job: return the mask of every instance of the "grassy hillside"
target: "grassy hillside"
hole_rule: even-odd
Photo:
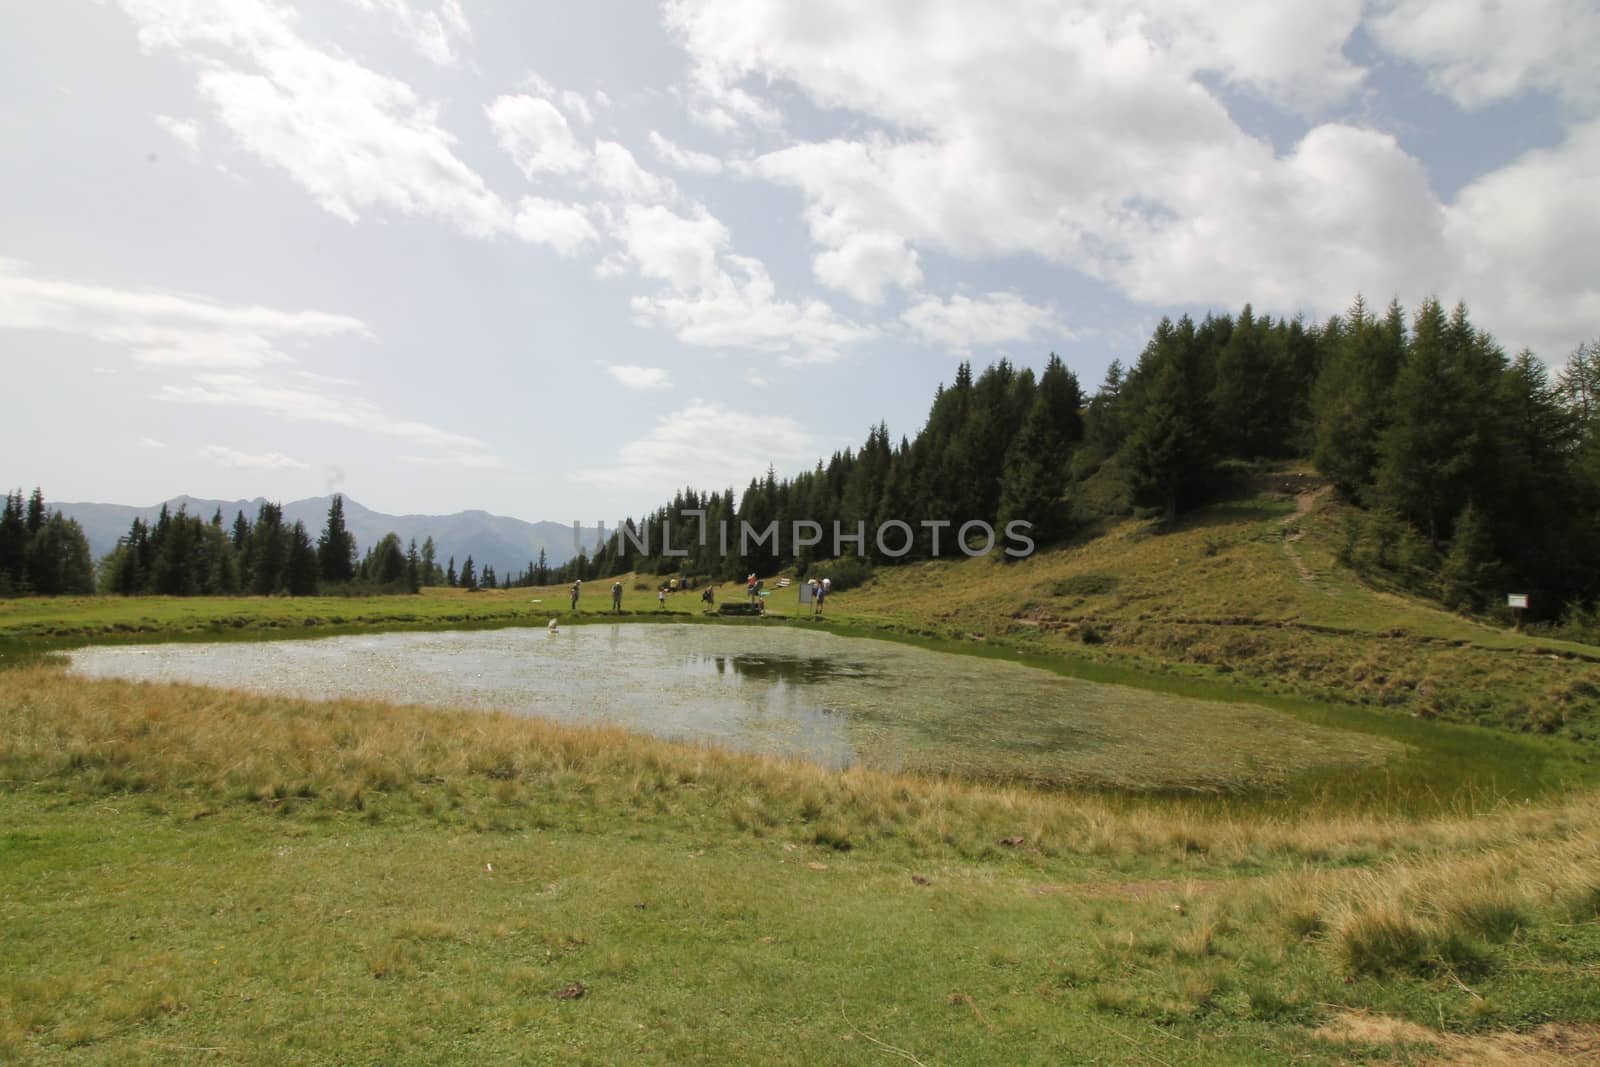
[[[1528,636],[1452,614],[1414,598],[1371,587],[1337,559],[1345,534],[1345,509],[1327,491],[1306,487],[1218,505],[1189,516],[1169,533],[1146,521],[1128,520],[1098,529],[1073,546],[1018,562],[946,560],[883,570],[872,584],[837,599],[836,618],[899,630],[1044,651],[1151,672],[1223,680],[1257,690],[1384,708],[1420,718],[1476,723],[1600,740],[1600,647]]]
[[[1472,816],[1417,818],[1327,812],[1212,814],[1179,800],[1073,797],[794,764],[489,714],[247,697],[194,687],[76,679],[44,664],[10,670],[0,691],[0,928],[9,966],[0,971],[0,1057],[27,1062],[463,1062],[864,1062],[1338,1063],[1439,1053],[1442,1062],[1582,1060],[1600,1048],[1600,839],[1592,794]]]

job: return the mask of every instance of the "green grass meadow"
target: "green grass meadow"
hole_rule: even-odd
[[[1346,812],[1218,814],[1176,799],[1127,802],[814,767],[490,714],[225,696],[200,687],[77,680],[46,664],[14,671],[6,696],[0,924],[12,965],[0,981],[0,1050],[24,1062],[453,1062],[464,1058],[575,1062],[861,1062],[902,1048],[924,1062],[1348,1062],[1352,1047],[1317,1030],[1342,1012],[1377,1012],[1468,1035],[1595,1019],[1600,857],[1593,798],[1422,820]]]
[[[84,643],[295,638],[397,629],[570,625],[609,618],[609,581],[588,583],[576,616],[562,588],[361,599],[84,599],[0,600],[0,1061],[19,1063],[1104,1063],[1108,1064],[1589,1063],[1600,1059],[1600,816],[1590,686],[1600,650],[1524,636],[1367,586],[1337,563],[1339,517],[1332,505],[1263,498],[1209,510],[1167,535],[1133,521],[1035,560],[941,562],[887,571],[810,619],[780,591],[766,620],[709,620],[694,592],[672,595],[664,612],[648,579],[625,579],[624,620],[814,628],[1011,661],[1167,696],[1255,703],[1290,722],[1355,732],[1400,753],[1361,769],[1306,773],[1273,787],[1214,790],[1040,788],[1027,782],[819,767],[535,719],[350,700],[305,701],[177,684],[74,677],[53,653]],[[1198,761],[1216,737],[1197,713],[1189,742]]]

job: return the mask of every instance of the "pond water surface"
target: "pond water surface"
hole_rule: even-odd
[[[1023,665],[784,627],[597,624],[563,628],[379,634],[308,640],[98,647],[72,652],[72,670],[81,675],[186,682],[306,698],[371,698],[400,703],[497,709],[569,722],[606,722],[668,738],[803,757],[835,768],[859,762],[881,767],[1088,784],[1214,788],[1273,781],[1313,765],[1373,763],[1399,750],[1392,742],[1311,725],[1252,705],[1203,701],[1067,678]]]

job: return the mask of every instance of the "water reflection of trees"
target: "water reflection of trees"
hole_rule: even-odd
[[[842,678],[862,678],[875,676],[880,672],[859,661],[828,657],[773,654],[696,654],[685,656],[684,668],[690,674],[713,674],[730,678],[747,678],[764,682],[812,685]]]

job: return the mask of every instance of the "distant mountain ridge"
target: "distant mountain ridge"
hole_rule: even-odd
[[[431,535],[441,568],[453,556],[458,568],[470,554],[480,574],[485,565],[493,566],[498,576],[514,575],[536,559],[543,548],[549,565],[556,566],[575,555],[572,525],[552,521],[530,522],[474,509],[447,515],[390,515],[374,511],[345,496],[343,516],[362,554],[386,534],[393,531],[405,545],[414,537],[419,546]],[[118,539],[127,533],[135,516],[153,522],[163,505],[137,506],[85,502],[71,503],[49,502],[49,506],[80,522],[96,560],[113,549]],[[240,510],[253,523],[264,498],[224,501],[180,495],[163,502],[173,513],[183,506],[189,514],[209,518],[220,508],[229,529]],[[325,524],[332,498],[331,494],[282,504],[285,523],[303,522],[314,540]],[[581,543],[592,549],[599,535],[595,527],[580,527]]]

